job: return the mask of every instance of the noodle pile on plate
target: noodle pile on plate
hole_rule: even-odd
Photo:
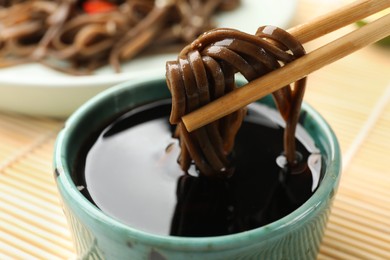
[[[167,84],[172,96],[172,110],[170,118],[170,122],[177,125],[176,135],[180,141],[181,151],[179,162],[183,171],[188,171],[191,165],[195,164],[200,173],[206,176],[230,176],[234,170],[230,158],[236,134],[240,127],[246,112],[245,107],[223,118],[189,133],[181,121],[181,117],[235,89],[235,73],[239,72],[249,81],[257,78],[288,63],[305,54],[303,46],[292,36],[288,32],[273,26],[265,26],[259,28],[255,35],[251,35],[232,29],[215,29],[205,33],[181,51],[177,60],[167,62],[166,69]],[[274,92],[273,96],[280,112],[286,123],[284,134],[284,152],[288,167],[297,164],[295,137],[295,133],[306,84],[306,77],[294,83]]]
[[[31,62],[38,62],[57,70],[77,75],[89,74],[99,67],[109,64],[113,67],[115,71],[119,72],[121,62],[128,60],[143,52],[156,50],[160,52],[181,44],[187,44],[196,38],[200,33],[213,28],[212,15],[219,11],[225,11],[233,9],[239,4],[239,0],[115,0],[86,0],[82,1],[70,0],[59,0],[55,1],[41,0],[24,1],[20,0],[0,1],[0,67],[6,67]]]

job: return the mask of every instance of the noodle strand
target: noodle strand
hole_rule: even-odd
[[[191,164],[189,160],[195,164],[201,174],[214,177],[221,176],[230,176],[234,171],[234,164],[231,159],[236,135],[246,114],[246,108],[241,109],[190,133],[180,121],[180,117],[208,103],[237,88],[235,81],[235,75],[238,71],[249,81],[253,80],[292,61],[305,54],[305,50],[299,42],[287,32],[274,26],[264,26],[259,28],[255,36],[232,29],[222,28],[209,31],[200,36],[190,44],[183,48],[176,61],[167,62],[167,84],[172,94],[172,105],[171,124],[179,124],[176,136],[187,150],[182,152],[186,157],[186,163],[180,164],[183,170],[187,172]],[[305,89],[306,80],[305,78],[272,93],[281,115],[286,122],[284,133],[284,152],[289,166],[294,166],[297,162],[295,143],[295,132]],[[186,104],[186,110],[178,109],[179,104]]]

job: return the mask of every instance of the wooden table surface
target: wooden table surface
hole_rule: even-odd
[[[305,100],[318,110],[330,124],[338,136],[343,156],[343,174],[318,259],[390,259],[390,49],[372,45],[322,69],[310,75]],[[17,114],[1,111],[0,116],[0,259],[67,259],[75,257],[74,250],[67,224],[60,205],[52,171],[52,156],[55,139],[65,120]],[[299,0],[295,17],[291,25],[304,22],[341,5],[343,1],[333,0]],[[351,25],[337,32],[305,45],[308,52],[348,31],[354,30],[355,26]]]

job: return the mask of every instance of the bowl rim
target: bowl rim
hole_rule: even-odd
[[[282,218],[267,225],[254,229],[234,234],[220,236],[206,237],[181,237],[158,235],[146,232],[129,226],[111,217],[100,210],[81,194],[72,180],[70,173],[71,170],[66,163],[65,152],[65,148],[71,134],[80,118],[85,114],[94,110],[102,101],[110,98],[117,93],[121,91],[139,87],[146,84],[165,83],[165,78],[158,76],[152,76],[147,79],[136,79],[130,82],[121,83],[102,92],[93,97],[76,110],[66,121],[64,127],[58,135],[54,147],[53,167],[56,172],[56,183],[63,200],[66,199],[66,204],[72,207],[76,207],[89,217],[103,225],[130,238],[136,239],[146,244],[152,244],[156,246],[188,248],[186,250],[192,250],[209,249],[218,250],[249,245],[254,243],[260,238],[266,240],[274,236],[281,235],[281,231],[286,228],[293,229],[300,225],[300,220],[307,218],[319,207],[323,204],[324,200],[332,196],[337,188],[341,173],[341,153],[339,144],[336,135],[323,117],[307,103],[302,103],[302,110],[306,111],[318,125],[322,131],[325,139],[329,144],[330,152],[328,156],[331,163],[326,170],[333,174],[326,174],[323,178],[321,184],[313,195],[301,206],[293,212]]]

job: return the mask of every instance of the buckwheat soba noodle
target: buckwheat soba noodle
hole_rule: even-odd
[[[183,170],[187,171],[193,161],[201,173],[207,176],[229,176],[234,170],[229,159],[233,146],[234,139],[247,110],[243,108],[223,118],[190,133],[186,129],[180,118],[184,115],[212,101],[236,88],[235,81],[235,75],[238,71],[249,81],[259,77],[288,63],[305,54],[305,50],[299,42],[285,30],[271,26],[265,26],[259,28],[255,35],[251,35],[232,29],[215,29],[205,33],[181,51],[177,60],[167,62],[167,83],[172,95],[172,110],[170,118],[170,122],[177,125],[176,136],[180,139],[181,151],[179,162]],[[297,162],[295,143],[295,132],[307,80],[303,78],[292,85],[289,85],[273,93],[276,104],[286,124],[284,132],[284,152],[289,168]]]
[[[201,33],[214,27],[212,19],[212,15],[219,11],[225,11],[233,9],[239,4],[239,0],[121,0],[59,0],[55,1],[39,0],[10,0],[0,2],[0,68],[30,62],[39,62],[57,70],[73,74],[87,74],[104,65],[110,64],[115,70],[119,72],[121,61],[128,60],[142,52],[149,51],[163,51],[173,47],[191,42]]]
[[[302,127],[295,133],[305,86],[305,78],[276,91],[273,95],[281,115],[265,103],[257,102],[239,110],[192,132],[188,132],[181,120],[182,116],[236,89],[235,76],[239,71],[248,81],[256,79],[305,54],[304,49],[298,41],[282,29],[271,26],[259,27],[256,34],[252,35],[231,29],[216,29],[206,32],[182,49],[176,60],[167,62],[166,79],[171,95],[166,96],[165,84],[141,85],[146,89],[163,95],[153,97],[153,101],[148,102],[142,101],[135,107],[117,114],[88,139],[80,150],[75,161],[75,183],[85,195],[103,211],[122,220],[130,226],[161,235],[196,237],[206,237],[232,234],[261,227],[285,216],[307,201],[316,189],[321,177],[321,157],[310,135]]]

